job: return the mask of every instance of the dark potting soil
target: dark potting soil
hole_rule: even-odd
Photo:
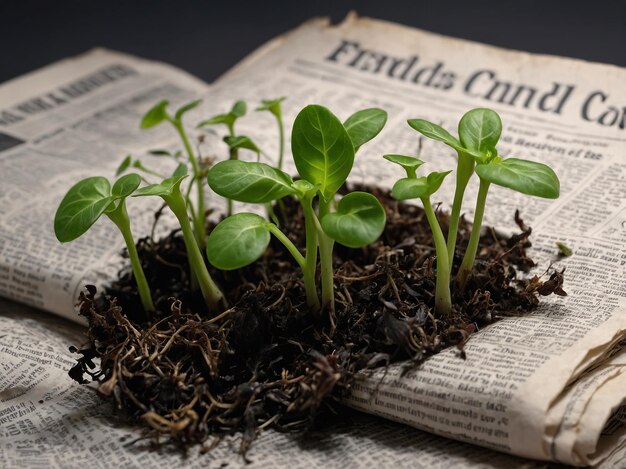
[[[364,188],[375,194],[385,207],[388,219],[385,231],[377,243],[361,249],[334,248],[336,313],[332,321],[327,311],[319,315],[307,311],[301,273],[282,245],[273,239],[266,254],[255,264],[235,272],[210,271],[228,297],[230,308],[215,317],[208,315],[200,294],[191,291],[184,243],[178,231],[158,241],[146,237],[137,244],[158,311],[154,317],[147,317],[141,307],[130,268],[121,271],[119,280],[100,296],[91,286],[80,297],[80,312],[89,322],[88,341],[80,350],[73,348],[80,356],[69,375],[79,383],[97,382],[99,394],[110,400],[131,419],[144,426],[148,436],[186,446],[205,442],[204,450],[227,434],[241,434],[240,452],[245,453],[259,432],[268,427],[285,431],[305,431],[325,411],[341,412],[340,398],[349,392],[357,372],[401,361],[412,367],[447,347],[457,346],[460,360],[464,358],[463,345],[474,332],[503,317],[523,315],[537,307],[540,295],[563,294],[561,271],[527,279],[519,273],[528,271],[535,263],[526,255],[531,231],[515,213],[520,233],[504,238],[488,227],[482,237],[474,273],[462,292],[453,290],[453,312],[444,318],[434,312],[436,260],[431,235],[424,212],[419,207],[394,201],[386,190]],[[298,202],[284,199],[284,212],[275,207],[283,230],[297,246],[304,250],[302,214]],[[462,220],[452,274],[458,269],[471,226]],[[447,213],[438,214],[445,232],[448,220]]]

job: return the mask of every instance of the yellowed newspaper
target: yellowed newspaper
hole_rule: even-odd
[[[350,428],[304,447],[271,433],[256,444],[258,461],[270,461],[271,449],[286,448],[279,465],[294,467],[343,466],[365,461],[373,465],[408,464],[423,460],[423,467],[500,467],[522,464],[520,460],[465,443],[524,457],[580,465],[603,464],[618,468],[624,451],[626,380],[623,347],[626,324],[626,135],[624,114],[626,69],[504,50],[353,15],[336,27],[321,19],[311,21],[262,47],[210,87],[173,68],[105,51],[94,51],[0,86],[0,260],[0,295],[72,318],[75,296],[85,282],[107,282],[121,265],[115,233],[103,226],[72,246],[58,246],[52,234],[51,217],[68,184],[84,175],[100,174],[111,177],[122,156],[130,152],[143,155],[151,148],[174,145],[172,135],[140,133],[137,124],[142,113],[159,99],[168,98],[176,104],[204,97],[203,107],[193,111],[198,118],[228,109],[236,98],[252,102],[285,95],[285,121],[290,123],[299,109],[310,102],[326,105],[342,118],[363,107],[379,106],[389,111],[389,122],[379,138],[364,148],[356,162],[351,180],[389,187],[402,174],[381,158],[384,153],[416,153],[418,137],[406,124],[407,118],[425,118],[452,129],[467,108],[489,106],[502,115],[504,127],[501,153],[549,163],[562,180],[562,197],[555,201],[533,199],[494,188],[489,197],[486,222],[505,232],[512,229],[515,208],[534,229],[532,257],[539,263],[534,274],[540,275],[550,266],[566,270],[567,298],[548,298],[532,316],[505,319],[475,334],[466,346],[466,360],[451,348],[405,374],[401,364],[360,377],[346,403],[354,408],[415,427],[426,433],[358,416],[361,431]],[[62,371],[67,355],[39,356],[35,343],[46,343],[48,354],[67,344],[67,335],[45,334],[46,327],[9,312],[17,305],[9,302],[0,309],[0,401],[0,461],[13,466],[40,440],[39,460],[58,466],[72,466],[67,454],[76,443],[84,460],[94,462],[107,447],[98,434],[120,425],[109,420],[107,407],[94,412],[102,429],[83,418],[79,431],[67,430],[80,444],[62,439],[49,429],[68,422],[68,412],[81,413],[78,401],[87,402],[87,390],[71,385]],[[263,134],[272,117],[260,114],[241,122],[241,131],[253,137],[268,154],[273,154],[275,142]],[[425,141],[420,154],[434,171],[453,167],[454,158],[444,147]],[[137,465],[154,457],[131,447],[115,444],[117,455]],[[573,257],[557,260],[557,240],[573,248]],[[144,234],[150,225],[150,206],[137,211]],[[319,450],[344,441],[353,453]],[[217,135],[206,134],[205,145],[219,144]],[[58,404],[48,415],[43,404],[49,400]],[[474,199],[477,187],[469,187],[466,200]],[[445,190],[438,193],[442,201],[453,199]],[[46,379],[27,371],[35,366]],[[472,216],[470,203],[463,209]],[[46,370],[53,361],[56,371]]]

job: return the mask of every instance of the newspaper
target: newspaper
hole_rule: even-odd
[[[522,461],[499,453],[582,466],[623,467],[626,412],[626,211],[626,70],[617,67],[503,50],[352,15],[337,27],[319,18],[266,44],[210,87],[167,66],[99,50],[0,86],[0,295],[77,320],[72,307],[77,293],[87,280],[103,282],[112,277],[121,263],[116,235],[104,224],[72,246],[58,246],[52,234],[51,217],[66,188],[81,175],[111,175],[125,152],[145,155],[150,148],[176,146],[174,136],[163,129],[153,133],[139,132],[136,122],[150,105],[164,97],[178,104],[202,96],[205,104],[189,116],[189,122],[226,109],[238,98],[254,103],[263,98],[286,96],[284,116],[288,124],[303,105],[314,102],[326,105],[343,119],[359,108],[378,106],[389,111],[389,122],[379,137],[362,149],[350,180],[390,187],[401,172],[381,159],[382,153],[416,153],[418,136],[405,123],[407,118],[427,118],[451,129],[466,109],[485,105],[500,113],[505,123],[500,153],[549,163],[561,177],[561,196],[557,201],[534,199],[494,187],[490,193],[485,222],[503,231],[511,230],[516,207],[534,230],[532,256],[538,263],[537,276],[549,267],[566,268],[568,298],[547,298],[530,317],[505,319],[475,334],[466,346],[466,360],[449,348],[403,376],[401,364],[360,377],[347,404],[362,411],[416,427],[421,432],[359,415],[357,428],[340,425],[341,430],[304,444],[269,431],[255,447],[257,460],[296,467],[409,464],[427,467],[509,467]],[[0,437],[10,443],[0,453],[0,463],[22,460],[30,448],[42,448],[33,457],[51,464],[68,465],[69,448],[82,447],[81,458],[98,463],[103,450],[133,465],[149,463],[154,456],[114,442],[124,429],[85,389],[69,386],[63,370],[68,336],[55,332],[50,319],[40,323],[9,312],[18,304],[8,302],[0,334]],[[241,120],[240,132],[251,135],[269,156],[276,152],[270,115]],[[455,158],[442,145],[425,141],[420,153],[433,171],[453,167]],[[477,186],[469,184],[464,211],[470,217]],[[574,256],[558,260],[556,241],[572,247]],[[142,206],[136,231],[149,229],[149,211]],[[452,199],[450,187],[437,193],[442,203]],[[217,143],[217,135],[205,135],[207,147]],[[73,97],[62,90],[86,90]],[[497,451],[476,450],[469,443]],[[228,456],[218,451],[211,461]]]

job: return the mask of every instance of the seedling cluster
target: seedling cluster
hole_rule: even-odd
[[[474,171],[479,179],[479,188],[470,238],[460,267],[457,274],[457,287],[462,290],[473,268],[478,246],[488,190],[492,183],[525,194],[550,199],[559,198],[560,182],[554,171],[545,164],[516,158],[503,159],[496,149],[502,130],[501,118],[494,110],[479,108],[469,111],[460,120],[458,126],[458,140],[440,126],[422,119],[410,119],[408,124],[423,135],[434,140],[442,142],[454,149],[458,155],[455,192],[446,244],[444,250],[443,235],[430,205],[429,197],[439,188],[444,177],[450,173],[432,173],[425,177],[417,177],[415,170],[423,163],[415,158],[399,155],[385,155],[387,159],[404,167],[407,171],[407,177],[396,182],[392,190],[393,197],[399,200],[419,198],[423,202],[436,246],[437,262],[436,309],[440,314],[449,314],[451,309],[450,292],[450,276],[457,244],[458,225],[465,191]]]
[[[387,112],[377,108],[360,110],[342,122],[327,108],[317,105],[306,106],[296,117],[291,131],[291,153],[300,179],[295,180],[283,170],[285,140],[281,106],[284,98],[263,101],[256,111],[268,111],[275,117],[278,128],[278,153],[275,166],[260,161],[262,152],[250,137],[235,133],[235,123],[247,113],[246,103],[238,100],[229,111],[201,122],[196,126],[224,125],[229,133],[223,137],[229,152],[228,159],[208,168],[193,149],[183,124],[184,114],[199,105],[200,101],[190,102],[170,115],[167,101],[161,101],[142,118],[141,128],[151,128],[167,121],[179,135],[185,153],[157,150],[152,154],[171,158],[180,164],[168,178],[128,156],[118,168],[118,176],[132,167],[143,173],[144,178],[135,173],[123,175],[112,185],[103,176],[84,179],[71,188],[59,206],[54,223],[55,234],[61,243],[71,241],[84,234],[104,213],[118,228],[125,240],[143,307],[149,313],[155,309],[131,232],[126,203],[128,197],[156,196],[162,199],[178,220],[186,247],[194,283],[201,291],[209,311],[216,313],[226,306],[225,297],[209,273],[206,260],[221,271],[239,269],[259,259],[267,249],[272,235],[284,245],[302,271],[307,304],[312,313],[327,312],[334,328],[333,250],[335,241],[351,248],[363,247],[374,242],[383,232],[386,221],[385,211],[374,195],[364,192],[353,192],[340,197],[339,192],[349,176],[359,148],[377,136],[386,124]],[[398,200],[420,199],[432,233],[437,262],[435,308],[440,315],[449,314],[452,308],[451,284],[462,290],[474,265],[489,186],[495,184],[532,196],[555,198],[559,196],[559,181],[553,170],[543,164],[516,158],[502,158],[496,148],[503,128],[499,116],[490,109],[473,109],[464,115],[458,125],[458,139],[436,124],[420,119],[410,119],[408,124],[423,135],[446,144],[457,152],[456,185],[447,237],[441,228],[431,200],[451,171],[417,175],[424,162],[414,156],[384,155],[385,159],[404,168],[406,176],[395,183],[391,195]],[[305,248],[303,253],[281,229],[270,209],[270,220],[254,213],[232,213],[234,201],[270,206],[286,197],[296,198],[304,210]],[[460,217],[466,188],[475,172],[480,181],[472,230],[455,282],[451,280]],[[228,200],[228,216],[207,236],[205,195],[206,181],[214,192]],[[256,161],[239,160],[240,149],[256,154]],[[195,186],[197,196],[194,203],[189,195]],[[161,182],[149,183],[146,179],[157,177]]]

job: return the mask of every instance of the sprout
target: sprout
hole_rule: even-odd
[[[294,181],[285,172],[264,163],[225,161],[214,166],[208,174],[209,185],[217,193],[225,197],[244,202],[264,204],[291,195],[296,197],[304,207],[306,249],[304,257],[276,225],[256,215],[246,213],[235,215],[221,222],[209,237],[207,254],[210,262],[220,269],[234,269],[249,264],[263,255],[271,233],[284,244],[302,269],[308,306],[314,310],[327,307],[334,322],[334,292],[332,254],[335,241],[350,247],[362,247],[375,241],[383,231],[386,219],[384,209],[373,195],[361,192],[349,193],[339,201],[336,212],[331,210],[331,203],[349,175],[354,161],[355,149],[379,133],[386,119],[380,119],[381,111],[377,109],[358,122],[371,124],[374,113],[379,117],[373,125],[352,125],[353,135],[359,140],[353,141],[346,127],[327,109],[318,105],[309,105],[299,113],[293,125],[291,146],[296,167],[302,180]],[[322,292],[320,301],[317,294],[316,273],[318,246],[319,250]],[[252,241],[253,236],[259,235],[259,240]],[[317,212],[313,207],[317,200]]]
[[[192,211],[192,218],[194,225],[194,231],[196,240],[199,245],[204,248],[206,236],[206,230],[205,221],[206,213],[204,197],[204,187],[203,183],[204,175],[197,158],[193,150],[183,124],[183,118],[184,114],[200,105],[201,100],[197,100],[184,105],[177,110],[174,116],[168,114],[167,109],[169,102],[166,100],[162,100],[147,112],[144,116],[141,122],[141,128],[146,129],[155,127],[166,121],[170,123],[176,130],[180,137],[188,157],[188,161],[192,169],[192,180],[190,184],[190,189],[194,184],[197,188],[197,208],[195,212]],[[162,153],[163,156],[169,156]]]
[[[180,190],[180,185],[186,177],[186,165],[180,165],[175,172],[172,177],[165,179],[159,183],[140,188],[134,192],[133,197],[148,196],[158,196],[162,198],[177,218],[180,224],[191,268],[199,285],[207,306],[211,312],[217,311],[221,303],[225,301],[222,293],[217,285],[210,276],[195,237],[188,215],[185,199]]]
[[[524,194],[547,198],[558,198],[560,189],[560,184],[557,176],[551,168],[541,163],[515,158],[504,159],[498,155],[496,148],[502,129],[501,119],[495,111],[483,108],[469,110],[461,119],[458,126],[459,136],[458,140],[440,126],[421,119],[412,119],[408,121],[410,126],[429,138],[442,142],[455,149],[458,155],[456,186],[447,240],[447,254],[449,269],[451,269],[456,245],[459,218],[465,189],[474,171],[478,175],[480,182],[471,236],[457,276],[458,283],[463,288],[472,269],[476,255],[487,195],[490,184],[500,185]],[[409,178],[413,176],[418,160],[413,163],[401,155],[386,155],[385,158],[404,167]],[[438,252],[438,259],[442,258]]]
[[[130,222],[126,207],[126,198],[134,192],[140,184],[141,180],[139,175],[132,173],[118,179],[112,187],[107,179],[103,177],[92,177],[81,180],[70,189],[61,202],[57,210],[54,221],[54,229],[57,239],[63,243],[72,241],[81,236],[104,214],[118,227],[125,241],[134,276],[143,308],[147,312],[154,312],[154,306],[147,281],[143,271],[131,230]]]
[[[432,172],[427,176],[417,177],[414,170],[423,164],[421,160],[409,156],[399,155],[385,155],[386,159],[400,165],[407,171],[407,178],[400,179],[393,185],[392,196],[398,200],[421,199],[432,234],[436,252],[437,264],[435,299],[435,310],[442,315],[449,315],[452,306],[450,288],[450,267],[446,241],[431,203],[430,198],[441,186],[445,177],[451,172]]]
[[[262,100],[261,106],[257,107],[255,111],[269,111],[276,119],[279,132],[279,149],[277,163],[277,168],[282,171],[284,151],[284,125],[282,115],[281,103],[287,98],[281,96],[280,98],[268,100]]]

